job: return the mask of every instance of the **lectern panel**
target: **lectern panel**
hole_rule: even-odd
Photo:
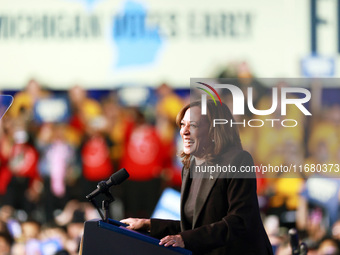
[[[192,253],[188,250],[176,247],[166,247],[158,245],[159,240],[149,236],[142,234],[138,232],[129,230],[122,226],[122,224],[112,220],[111,219],[109,224],[102,221],[85,221],[85,226],[83,239],[82,252],[83,255],[109,255],[113,254],[122,255],[153,255],[151,254],[160,255],[176,255],[180,254],[191,255]]]

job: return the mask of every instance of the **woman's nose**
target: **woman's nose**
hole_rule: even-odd
[[[184,128],[183,133],[186,134],[190,134],[190,127],[191,126],[188,125],[184,126]]]

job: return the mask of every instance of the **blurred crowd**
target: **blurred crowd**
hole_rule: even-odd
[[[150,217],[164,188],[169,187],[180,190],[181,182],[181,165],[176,154],[182,146],[175,122],[176,115],[183,106],[190,101],[189,89],[175,90],[163,83],[157,88],[143,90],[148,99],[140,103],[141,90],[133,89],[123,92],[117,89],[96,94],[85,90],[79,84],[66,91],[51,91],[32,78],[27,84],[24,90],[15,92],[13,104],[0,123],[0,254],[78,254],[79,245],[84,221],[99,217],[95,208],[84,197],[95,189],[98,182],[106,179],[122,167],[126,168],[130,175],[129,180],[111,190],[116,202],[111,204],[111,217],[119,220],[125,217]],[[288,229],[297,228],[300,238],[309,248],[309,254],[332,255],[340,254],[340,221],[338,212],[340,189],[339,173],[332,171],[326,177],[316,171],[306,171],[287,176],[281,172],[269,176],[258,174],[258,195],[264,223],[271,242],[277,255],[291,254],[289,242]],[[325,88],[321,82],[308,84],[313,96],[308,107],[314,116],[306,116],[297,108],[289,105],[285,119],[297,119],[299,126],[285,129],[278,121],[272,126],[254,128],[247,126],[239,129],[243,147],[252,154],[256,165],[305,165],[340,164],[340,100],[328,100],[324,95]],[[254,105],[258,109],[269,109],[272,101],[271,89],[256,81],[245,63],[234,63],[220,73],[217,78],[238,78],[241,89],[255,85]],[[222,101],[232,103],[227,93],[222,93]],[[276,112],[266,119],[283,119]],[[280,82],[275,87],[290,86],[289,82]],[[246,118],[262,119],[248,113]],[[322,178],[309,178],[317,175]]]

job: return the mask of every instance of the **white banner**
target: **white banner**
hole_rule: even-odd
[[[35,78],[53,88],[66,89],[78,83],[89,88],[111,88],[126,84],[140,84],[156,86],[163,82],[180,87],[189,86],[191,77],[213,77],[229,63],[233,61],[247,61],[257,77],[299,77],[301,72],[299,67],[300,59],[310,54],[310,21],[309,0],[256,0],[216,0],[204,1],[190,0],[182,1],[178,0],[168,1],[163,0],[129,1],[107,0],[0,0],[0,89],[15,89],[22,88],[30,78]]]

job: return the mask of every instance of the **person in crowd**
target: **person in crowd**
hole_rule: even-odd
[[[332,234],[332,238],[336,240],[340,243],[340,220],[337,220],[333,225],[331,230]]]
[[[13,103],[9,109],[9,115],[14,118],[21,118],[28,119],[32,116],[34,104],[40,99],[45,98],[47,98],[50,94],[47,90],[42,87],[38,81],[34,79],[30,79],[27,84],[24,90],[19,92],[15,94],[14,98]]]
[[[156,129],[161,141],[162,147],[162,151],[164,154],[164,167],[163,174],[164,178],[168,185],[175,187],[180,187],[181,183],[181,169],[182,167],[179,159],[176,155],[176,151],[177,147],[181,143],[181,139],[176,129],[177,129],[175,122],[177,114],[181,109],[184,105],[183,100],[180,96],[176,94],[170,86],[163,82],[157,89],[158,101],[157,101],[155,114],[156,118],[155,125]]]
[[[207,115],[201,115],[201,101],[196,101],[187,105],[180,111],[176,119],[183,141],[182,161],[184,166],[182,171],[181,204],[181,221],[154,219],[147,219],[129,218],[121,221],[127,224],[129,229],[150,231],[151,236],[162,238],[159,245],[188,248],[195,254],[240,254],[244,255],[257,254],[261,255],[274,254],[261,220],[256,192],[256,182],[255,175],[240,175],[229,172],[225,175],[221,173],[216,173],[207,177],[205,174],[192,172],[197,167],[205,167],[219,164],[221,166],[234,166],[238,170],[242,166],[253,166],[253,160],[250,154],[242,149],[241,143],[236,126],[220,125],[213,127],[213,119],[233,119],[231,112],[225,104],[215,106],[214,102],[207,100]]]
[[[143,113],[136,108],[132,108],[130,112],[131,116],[131,121],[126,132],[125,145],[123,155],[121,161],[121,166],[127,169],[130,175],[129,180],[122,185],[122,200],[124,205],[126,218],[137,214],[137,217],[150,217],[160,195],[161,180],[160,175],[163,168],[163,154],[161,141],[155,129],[152,125],[148,124]]]
[[[13,144],[14,146],[13,135],[13,121],[11,117],[6,116],[1,120],[0,131],[0,163],[1,161],[0,168],[0,203],[2,203],[2,199],[3,197],[7,192],[7,187],[12,178],[11,171],[9,165],[10,157],[12,152]]]
[[[128,121],[127,122],[126,110],[120,105],[116,96],[112,93],[106,97],[101,101],[102,109],[102,113],[105,120],[107,124],[106,125],[105,131],[112,142],[111,150],[111,154],[113,163],[115,169],[119,168],[120,161],[123,154],[124,148],[124,141],[125,133]]]
[[[93,119],[101,115],[102,111],[100,103],[94,99],[88,97],[86,90],[79,85],[75,85],[70,89],[68,93],[71,107],[71,112],[70,125],[80,137],[86,132],[86,127],[89,122]]]
[[[13,238],[8,234],[3,232],[0,232],[0,255],[9,255],[11,250],[11,248],[14,242]]]
[[[36,139],[36,146],[40,153],[39,166],[39,172],[43,181],[44,191],[41,199],[44,209],[46,222],[53,222],[55,210],[62,209],[65,205],[68,198],[66,181],[68,176],[70,175],[73,156],[74,154],[74,150],[68,143],[65,137],[65,128],[63,124],[49,123],[44,123],[41,128]]]
[[[339,255],[340,253],[339,244],[334,240],[329,238],[324,240],[323,240],[320,245],[318,249],[318,255]]]
[[[82,201],[86,201],[85,197],[88,193],[96,188],[99,181],[109,178],[112,173],[114,172],[112,160],[111,153],[112,142],[108,136],[105,131],[106,121],[101,115],[97,117],[92,119],[87,122],[85,134],[84,134],[81,145],[77,152],[78,159],[81,163],[82,169],[81,184],[84,188],[82,189],[83,195],[79,198],[81,202]]]
[[[37,209],[37,202],[39,198],[40,191],[38,167],[38,161],[39,155],[33,143],[31,134],[28,132],[28,128],[25,122],[17,120],[13,125],[13,129],[11,130],[13,138],[13,143],[7,164],[10,171],[11,177],[10,181],[8,184],[6,192],[3,199],[3,204],[12,206],[16,209],[23,209],[29,214]]]

